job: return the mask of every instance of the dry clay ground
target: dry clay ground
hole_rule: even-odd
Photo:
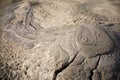
[[[120,21],[119,8],[116,2],[112,3],[111,1],[103,0],[44,0],[30,1],[26,0],[28,1],[23,1],[13,4],[9,6],[1,13],[0,24],[0,80],[120,80]]]

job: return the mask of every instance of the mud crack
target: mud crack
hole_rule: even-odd
[[[92,71],[96,70],[99,64],[100,60],[100,55],[97,62],[97,63],[95,67],[96,68],[93,68],[90,72],[89,80],[92,80],[92,78],[94,74],[94,72]]]
[[[51,80],[56,80],[58,74],[66,69],[75,59],[79,52],[78,51],[71,61],[67,64],[63,65],[60,69],[55,71],[54,74],[53,79]]]

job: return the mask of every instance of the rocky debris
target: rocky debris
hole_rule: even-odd
[[[34,1],[30,0],[25,0],[8,6],[5,10],[1,15],[0,22],[0,79],[3,80],[120,80],[120,22],[120,16],[118,12],[118,8],[110,3],[109,1],[105,0],[91,0],[93,1],[85,0],[42,0]]]

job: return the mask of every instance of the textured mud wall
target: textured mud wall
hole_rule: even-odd
[[[22,1],[18,3],[12,4],[5,9],[1,14],[0,23],[0,80],[120,80],[120,21],[119,8],[112,3],[106,0],[40,0],[34,1]]]

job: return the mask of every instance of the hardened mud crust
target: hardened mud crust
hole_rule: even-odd
[[[0,15],[0,72],[0,80],[120,80],[120,21],[119,8],[107,0],[35,0],[24,0],[17,3],[10,5],[6,8],[4,10]]]

